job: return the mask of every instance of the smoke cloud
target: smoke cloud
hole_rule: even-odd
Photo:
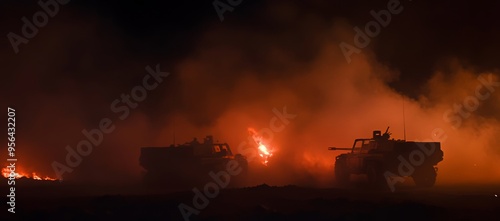
[[[375,41],[360,54],[353,55],[351,63],[347,63],[338,46],[341,41],[353,41],[353,25],[344,19],[336,18],[326,21],[321,17],[302,11],[297,7],[287,5],[287,10],[276,13],[277,5],[270,5],[258,19],[269,18],[269,25],[260,28],[251,23],[210,23],[196,37],[191,48],[175,59],[155,55],[153,59],[141,53],[134,54],[126,49],[130,42],[112,23],[100,22],[93,16],[73,14],[71,21],[54,20],[32,42],[22,48],[18,58],[12,59],[9,50],[1,51],[1,56],[9,61],[3,68],[10,72],[19,74],[2,83],[2,92],[12,91],[17,93],[2,100],[2,106],[13,105],[18,111],[18,155],[23,169],[47,175],[52,175],[51,161],[64,161],[66,145],[74,147],[83,137],[81,130],[97,128],[100,118],[112,118],[117,130],[104,137],[104,142],[93,150],[73,172],[64,175],[67,179],[79,182],[120,183],[132,180],[139,181],[142,170],[138,162],[141,146],[166,146],[174,142],[181,143],[210,134],[220,141],[228,142],[235,152],[238,145],[248,140],[248,128],[266,128],[274,116],[273,109],[281,110],[286,106],[289,113],[297,115],[281,132],[277,132],[268,145],[276,150],[268,167],[263,167],[256,161],[251,164],[259,174],[252,182],[279,185],[294,184],[320,186],[327,186],[333,176],[334,159],[338,153],[326,150],[328,146],[350,147],[355,138],[370,137],[373,130],[383,130],[389,126],[393,138],[403,139],[403,103],[405,107],[407,140],[437,139],[436,129],[443,131],[447,140],[441,141],[445,160],[439,164],[438,184],[465,183],[500,183],[499,94],[498,87],[480,89],[482,94],[490,93],[487,99],[478,99],[477,107],[466,110],[467,116],[446,114],[457,104],[477,106],[467,97],[476,97],[476,88],[483,84],[479,78],[498,82],[499,73],[477,67],[464,58],[444,56],[434,64],[431,77],[411,87],[412,91],[399,91],[390,86],[399,80],[404,73],[385,62],[381,62],[374,49],[385,46]],[[122,121],[110,109],[111,102],[137,85],[146,73],[144,67],[159,62],[171,74],[159,88],[151,92],[145,101],[132,111],[130,117]],[[80,26],[72,23],[78,20],[86,20]],[[294,26],[283,26],[291,21]]]

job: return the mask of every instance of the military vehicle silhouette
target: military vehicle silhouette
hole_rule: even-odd
[[[236,160],[242,169],[242,174],[246,174],[248,167],[248,163],[245,157],[240,154],[233,154],[227,143],[214,143],[212,136],[207,136],[201,144],[195,137],[191,142],[179,145],[171,145],[167,147],[142,147],[139,161],[141,166],[146,170],[144,176],[144,182],[149,185],[160,185],[171,188],[189,189],[204,184],[210,180],[209,174],[211,171],[215,173],[225,170],[228,162],[232,160]],[[233,179],[230,184],[236,183]]]
[[[378,187],[387,187],[389,175],[395,175],[400,177],[409,176],[413,178],[415,184],[420,187],[432,187],[435,183],[437,175],[437,169],[436,165],[443,160],[443,153],[439,142],[417,142],[411,141],[390,139],[389,126],[385,133],[381,135],[381,131],[373,131],[373,137],[365,139],[355,139],[353,146],[350,148],[343,148],[329,147],[328,150],[347,150],[351,152],[338,155],[335,162],[335,177],[337,182],[343,186],[349,183],[351,174],[363,174],[367,176],[370,183]]]

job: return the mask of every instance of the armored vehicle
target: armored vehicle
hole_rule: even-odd
[[[355,139],[353,146],[350,148],[343,148],[329,147],[329,150],[344,150],[350,152],[337,155],[335,165],[335,177],[337,182],[342,185],[348,184],[350,179],[350,174],[363,174],[367,176],[369,182],[375,186],[382,187],[387,187],[395,176],[402,180],[404,176],[413,178],[415,184],[420,187],[430,187],[435,184],[437,173],[437,164],[443,160],[443,153],[439,142],[417,142],[411,141],[390,139],[389,127],[383,135],[380,131],[373,131],[373,137],[365,139]]]
[[[215,178],[209,176],[211,172],[220,176],[221,171],[226,171],[228,166],[228,162],[235,160],[237,164],[233,162],[232,167],[241,167],[240,174],[246,174],[248,163],[245,157],[240,154],[233,154],[227,143],[215,143],[212,136],[207,136],[202,143],[195,138],[190,142],[179,145],[171,145],[167,147],[142,147],[139,161],[141,166],[145,169],[144,180],[146,184],[153,185],[160,185],[164,187],[168,187],[180,189],[189,188],[205,184],[209,181]],[[235,183],[233,178],[230,183]]]

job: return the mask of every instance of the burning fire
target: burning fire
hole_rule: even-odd
[[[258,147],[258,151],[259,155],[261,158],[261,162],[265,165],[267,166],[268,161],[269,163],[269,158],[273,156],[273,150],[269,148],[263,143],[263,139],[261,136],[257,136],[257,132],[254,129],[250,128],[248,130],[249,132],[252,136]]]
[[[23,177],[28,178],[30,178],[36,180],[45,180],[54,181],[57,179],[46,176],[42,178],[34,172],[30,174],[28,173],[18,172],[15,172],[14,175],[16,179],[19,179]],[[9,168],[6,167],[2,169],[2,173],[3,177],[8,178],[9,178],[10,174],[10,172]],[[17,168],[16,168],[16,171],[19,169]]]

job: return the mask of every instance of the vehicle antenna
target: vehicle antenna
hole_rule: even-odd
[[[176,145],[175,140],[175,132],[176,128],[175,121],[175,115],[174,113],[172,119],[173,135],[172,133],[173,137],[173,143],[174,147]],[[172,96],[172,107],[176,108],[174,107],[176,107],[175,104],[175,91]],[[175,111],[172,112],[175,113]]]
[[[404,141],[406,141],[406,136],[405,121],[405,109],[404,102],[405,104],[404,94],[403,97],[403,121],[404,137]]]

